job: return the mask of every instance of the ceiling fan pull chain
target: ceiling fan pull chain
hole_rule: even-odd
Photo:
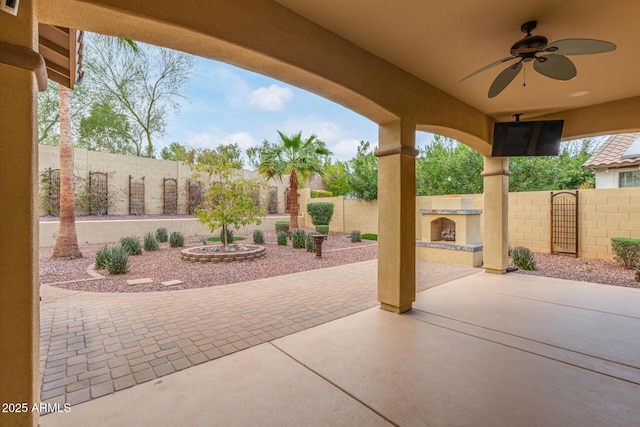
[[[523,87],[526,87],[526,67],[527,66],[523,67]]]

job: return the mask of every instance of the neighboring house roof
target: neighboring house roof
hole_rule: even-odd
[[[640,165],[640,133],[630,133],[626,134],[620,134],[611,136],[581,167],[585,168],[620,167]]]

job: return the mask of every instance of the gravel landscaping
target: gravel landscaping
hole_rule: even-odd
[[[640,283],[634,280],[635,271],[630,269],[626,269],[615,261],[611,260],[578,258],[567,256],[546,254],[542,253],[535,253],[534,257],[538,266],[535,271],[517,270],[518,274],[532,275],[582,281],[602,284],[636,288],[640,288]]]
[[[195,264],[180,260],[180,251],[184,248],[172,248],[166,243],[160,243],[160,250],[130,257],[131,270],[125,275],[110,276],[104,271],[96,271],[105,278],[96,278],[90,268],[93,263],[96,251],[102,248],[102,244],[80,245],[84,258],[71,261],[50,260],[53,248],[40,248],[40,282],[68,289],[97,292],[147,292],[186,289],[222,285],[369,260],[377,259],[377,242],[367,241],[352,243],[345,233],[333,233],[323,246],[323,258],[318,260],[314,254],[302,249],[292,249],[290,240],[287,247],[276,245],[276,233],[267,231],[265,237],[266,257],[248,262],[208,264]],[[537,270],[533,271],[518,270],[516,274],[534,275],[636,288],[640,288],[640,283],[634,280],[634,270],[625,269],[613,260],[600,260],[536,253]],[[126,280],[150,278],[152,283],[130,286]],[[185,248],[203,245],[198,238],[186,238]],[[182,284],[164,287],[160,282],[180,280]],[[244,243],[252,244],[252,239],[249,234],[237,234],[247,238]]]
[[[87,271],[94,261],[95,253],[105,245],[99,244],[80,245],[84,258],[70,261],[50,259],[53,248],[40,248],[40,283],[51,284],[62,288],[95,292],[149,292],[196,288],[223,285],[310,270],[377,259],[377,243],[369,241],[354,243],[343,233],[331,233],[329,239],[323,243],[323,259],[316,259],[315,253],[308,252],[304,249],[292,249],[290,240],[287,247],[277,245],[275,232],[264,232],[266,252],[266,257],[257,260],[245,262],[200,264],[183,261],[179,258],[182,248],[172,248],[166,243],[161,243],[159,251],[145,252],[139,256],[129,256],[130,270],[127,274],[112,276],[102,270],[96,272],[106,277],[96,279]],[[198,238],[185,238],[185,248],[203,245]],[[130,286],[126,280],[140,279],[151,278],[152,283]],[[180,280],[182,284],[164,287],[160,282]],[[252,243],[251,235],[237,234],[248,238],[240,243]]]

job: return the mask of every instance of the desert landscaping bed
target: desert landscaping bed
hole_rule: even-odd
[[[140,256],[130,256],[131,269],[126,275],[110,276],[105,271],[99,271],[105,278],[94,279],[87,270],[93,263],[96,251],[102,248],[103,244],[85,244],[80,247],[85,258],[70,261],[50,260],[53,248],[40,248],[40,282],[68,289],[97,292],[148,292],[195,288],[222,285],[369,260],[377,259],[377,243],[370,241],[352,243],[344,233],[331,233],[330,239],[323,244],[323,259],[317,260],[314,254],[302,249],[292,249],[290,240],[287,247],[277,246],[275,232],[265,232],[267,254],[265,258],[242,263],[195,264],[179,260],[182,248],[170,248],[168,243],[162,243],[159,251],[145,252]],[[634,271],[621,267],[617,262],[610,260],[600,260],[536,253],[537,269],[533,271],[518,270],[517,274],[542,276],[635,288],[640,288],[640,283],[634,281]],[[126,280],[150,278],[152,283],[130,286]],[[185,247],[202,246],[200,239],[187,237]],[[160,282],[180,280],[182,284],[164,287]],[[243,242],[251,243],[250,235],[242,235],[248,239]]]
[[[103,244],[86,244],[80,246],[84,257],[80,259],[69,261],[50,259],[53,248],[40,248],[40,282],[68,289],[96,292],[149,292],[196,288],[214,286],[240,282],[357,262],[372,260],[377,258],[377,243],[369,241],[352,243],[345,233],[331,233],[329,239],[323,243],[323,259],[316,259],[315,253],[308,252],[304,249],[292,249],[290,240],[287,247],[276,245],[276,232],[265,232],[266,257],[250,261],[230,263],[203,264],[187,262],[180,259],[180,253],[185,248],[172,248],[166,243],[161,243],[159,251],[145,252],[139,256],[129,256],[131,271],[122,275],[111,276],[104,271],[98,271],[104,278],[94,279],[87,270],[93,264],[96,251],[103,247]],[[152,283],[129,286],[127,280],[150,278]],[[186,238],[185,247],[201,246],[202,242],[197,238]],[[167,287],[161,283],[180,279],[183,283]],[[239,234],[248,239],[242,242],[252,243],[251,236]]]
[[[546,254],[542,253],[535,253],[534,257],[538,266],[535,271],[517,270],[518,274],[532,275],[564,279],[635,288],[640,288],[640,283],[634,280],[635,271],[630,269],[625,269],[615,261],[611,260],[579,258],[567,256]]]

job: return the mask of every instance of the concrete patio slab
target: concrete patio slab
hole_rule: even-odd
[[[72,407],[70,413],[55,413],[41,417],[42,426],[176,425],[177,421],[189,425],[374,425],[385,422],[406,426],[637,426],[640,419],[640,370],[635,362],[639,348],[633,330],[637,328],[632,302],[640,292],[546,278],[515,275],[501,276],[480,272],[419,293],[414,310],[401,316],[373,308],[271,341],[271,342]]]
[[[93,426],[152,426],[156,427],[193,426],[227,426],[232,425],[255,426],[380,426],[389,425],[385,420],[332,385],[303,367],[273,346],[267,343],[246,350],[221,359],[216,363],[208,363],[124,391],[73,407],[70,413],[51,414],[41,418],[42,427]]]

